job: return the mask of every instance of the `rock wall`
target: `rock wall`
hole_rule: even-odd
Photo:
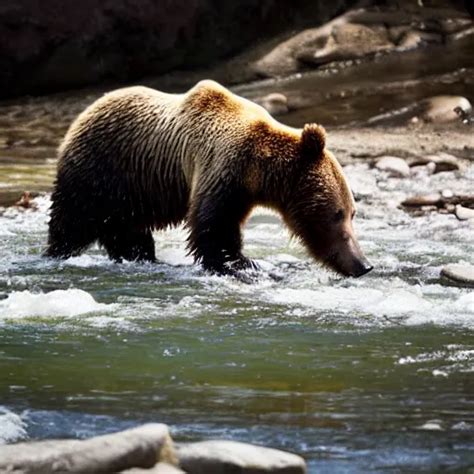
[[[335,0],[331,2],[320,0],[243,0],[236,2],[213,0],[84,0],[79,2],[59,0],[3,0],[0,4],[0,99],[25,94],[38,94],[95,84],[106,81],[115,82],[132,81],[149,74],[160,74],[175,68],[185,69],[208,65],[221,58],[227,57],[258,41],[290,29],[323,23],[353,5],[355,0]]]

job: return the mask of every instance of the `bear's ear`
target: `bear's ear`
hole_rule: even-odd
[[[303,157],[312,160],[316,160],[320,158],[325,147],[326,139],[326,134],[325,129],[321,126],[314,123],[310,124],[305,124],[302,132],[301,141],[302,151]]]

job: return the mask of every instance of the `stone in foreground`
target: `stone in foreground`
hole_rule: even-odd
[[[214,441],[210,440],[196,443],[184,443],[175,446],[180,466],[183,470],[190,474],[267,474],[271,473],[284,474],[301,474],[306,473],[306,463],[300,456],[274,449],[231,441]]]
[[[474,266],[467,264],[450,264],[441,269],[441,275],[449,279],[468,286],[474,286]]]
[[[65,473],[88,473],[119,472],[133,467],[148,468],[154,467],[158,461],[164,461],[175,464],[174,450],[167,426],[163,424],[148,424],[136,428],[112,434],[96,437],[86,440],[56,440],[14,444],[0,447],[0,473],[7,473],[12,472],[25,474],[58,472]]]
[[[160,462],[153,467],[149,469],[137,468],[127,469],[119,474],[186,474],[182,470],[168,463]]]

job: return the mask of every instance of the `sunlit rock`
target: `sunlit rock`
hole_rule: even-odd
[[[397,157],[385,156],[377,161],[375,167],[380,170],[387,172],[389,176],[396,177],[406,177],[410,175],[410,168],[405,160]]]
[[[441,275],[449,279],[457,282],[463,284],[470,286],[474,286],[474,266],[467,264],[449,264],[442,268]]]
[[[57,440],[22,443],[0,447],[0,472],[19,472],[23,474],[44,472],[81,473],[116,472],[134,467],[151,468],[159,461],[164,461],[175,464],[176,460],[172,441],[167,426],[163,424],[148,424],[136,428],[112,434],[96,437],[86,440]]]
[[[470,114],[472,110],[471,104],[467,98],[459,96],[442,95],[444,96],[436,96],[426,99],[422,102],[425,107],[425,111],[422,113],[421,117],[425,122],[440,123],[454,122],[460,120],[459,113],[456,108],[466,114]]]
[[[273,449],[232,441],[204,441],[195,443],[181,444],[176,446],[180,466],[189,474],[222,474],[226,473],[251,474],[277,473],[286,474],[301,474],[306,472],[305,461],[299,456],[289,453]]]
[[[474,220],[474,209],[468,208],[458,204],[455,208],[455,214],[458,219],[462,221],[465,220]]]

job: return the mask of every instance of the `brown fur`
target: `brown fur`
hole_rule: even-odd
[[[189,249],[204,268],[221,273],[254,266],[242,254],[241,226],[255,205],[266,205],[279,211],[294,233],[299,236],[315,258],[331,265],[333,241],[338,238],[335,214],[342,208],[345,222],[353,213],[353,200],[339,164],[325,148],[325,132],[321,126],[310,124],[299,130],[279,124],[261,107],[237,96],[213,81],[202,81],[184,95],[165,94],[141,86],[115,91],[98,100],[82,113],[71,126],[59,151],[58,174],[53,195],[47,255],[64,258],[78,254],[97,239],[114,259],[155,259],[152,231],[186,220],[189,230]]]

